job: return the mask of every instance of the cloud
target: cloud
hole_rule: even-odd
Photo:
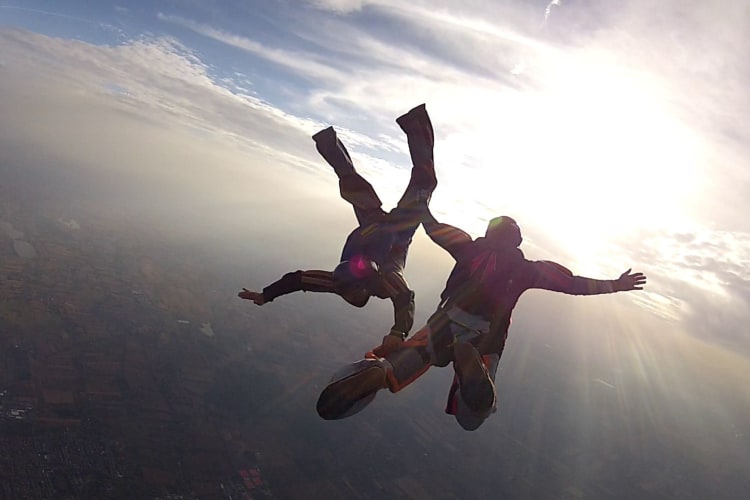
[[[276,48],[249,38],[229,33],[205,24],[176,16],[159,14],[159,20],[179,25],[211,39],[239,49],[308,81],[308,87],[299,91],[309,96],[308,104],[328,116],[339,116],[343,113],[375,115],[379,120],[392,122],[393,116],[418,103],[410,96],[399,98],[392,88],[411,88],[410,94],[437,94],[454,95],[456,99],[466,92],[461,90],[466,74],[467,59],[456,57],[451,62],[438,53],[429,53],[419,49],[413,42],[408,45],[414,50],[405,50],[405,46],[386,42],[382,37],[367,32],[358,27],[336,19],[326,20],[322,29],[310,29],[308,20],[304,30],[295,31],[295,36],[310,43],[305,50],[292,50]],[[426,15],[428,11],[405,11],[401,9],[388,11],[392,15],[410,13],[409,22],[414,22],[414,18]],[[448,28],[448,17],[440,18],[431,13],[428,20],[442,29]],[[496,71],[487,72],[485,67],[483,78],[489,87],[496,87]],[[463,26],[451,23],[453,30],[457,35]],[[379,106],[368,106],[367,102],[377,102]],[[507,62],[508,68],[516,62]],[[452,46],[458,41],[453,37]]]
[[[351,13],[352,12],[361,10],[365,4],[372,3],[365,0],[310,0],[310,4],[322,10],[329,11],[341,14]]]
[[[29,14],[37,16],[56,18],[61,21],[70,22],[80,25],[85,25],[90,27],[94,27],[105,32],[123,35],[122,31],[119,27],[112,24],[95,20],[91,18],[72,15],[63,12],[50,10],[8,5],[0,5],[0,10],[14,11],[25,14]]]
[[[71,15],[54,11],[25,7],[6,5],[0,5],[0,9],[11,10],[39,14],[45,16],[55,17],[66,20],[89,24],[100,24],[95,21],[78,16]]]
[[[174,39],[164,38],[136,40],[116,47],[96,46],[77,41],[53,39],[19,31],[3,31],[1,35],[14,73],[38,79],[39,74],[63,87],[106,95],[111,105],[119,110],[142,114],[174,126],[186,126],[226,136],[243,146],[297,154],[303,159],[309,159],[310,143],[309,135],[323,126],[314,121],[289,115],[253,96],[235,94],[215,82],[209,74],[208,69],[193,53]],[[298,134],[297,139],[289,140],[290,129]]]
[[[551,15],[553,8],[558,7],[559,7],[560,3],[560,0],[552,0],[547,6],[544,13],[544,23],[545,23],[549,20],[549,16]]]
[[[57,39],[18,30],[0,30],[0,39],[8,62],[7,73],[0,83],[0,103],[6,117],[0,128],[5,168],[21,165],[45,170],[47,178],[60,180],[61,190],[94,208],[98,203],[117,213],[139,213],[143,220],[182,220],[190,211],[196,231],[209,227],[237,229],[237,219],[260,235],[280,223],[299,232],[311,230],[297,212],[304,203],[313,203],[303,211],[311,217],[325,212],[326,230],[339,231],[336,237],[324,240],[312,254],[329,258],[338,253],[341,240],[355,223],[350,208],[339,199],[336,179],[327,164],[317,154],[310,136],[327,125],[310,118],[289,114],[256,97],[231,92],[211,76],[209,68],[190,50],[172,38],[143,38],[118,46],[97,46],[78,41]],[[373,182],[386,203],[394,203],[407,181],[408,171],[403,161],[397,167],[378,155],[377,150],[405,155],[406,141],[380,140],[338,125],[338,132],[351,151],[360,171]],[[87,178],[76,187],[69,184],[68,178]],[[269,242],[289,235],[266,234]],[[257,221],[246,219],[255,206]],[[249,212],[227,218],[237,208]]]
[[[314,61],[317,57],[311,53],[299,53],[277,49],[262,44],[248,38],[228,33],[205,24],[180,17],[159,13],[157,17],[162,21],[175,24],[217,41],[237,48],[274,63],[298,75],[315,80],[342,80],[342,75],[328,66]]]
[[[558,225],[575,246],[568,252],[575,261],[615,272],[612,261],[629,262],[653,275],[648,292],[634,300],[659,315],[681,321],[694,335],[722,337],[722,341],[748,343],[741,335],[729,335],[746,315],[750,298],[747,294],[747,236],[750,226],[737,207],[747,207],[746,194],[750,188],[750,138],[741,124],[750,111],[746,89],[750,81],[750,50],[742,40],[748,29],[747,5],[734,1],[712,9],[699,2],[625,3],[552,2],[546,17],[540,10],[536,19],[544,21],[540,31],[534,32],[533,23],[506,24],[488,10],[400,4],[377,2],[368,7],[405,22],[404,35],[392,40],[366,32],[349,45],[354,51],[364,48],[380,73],[368,72],[368,78],[315,91],[315,104],[335,99],[361,106],[374,96],[380,104],[400,98],[388,89],[409,87],[425,97],[437,117],[451,117],[436,128],[439,139],[438,163],[460,150],[449,162],[454,171],[488,162],[510,165],[500,177],[485,177],[499,167],[487,165],[477,177],[489,182],[465,186],[474,199],[506,199],[505,204],[532,221],[529,241],[540,240],[545,231]],[[510,44],[522,58],[524,69],[517,84],[480,78],[437,53],[416,61],[427,45],[412,45],[422,32],[437,31],[459,47],[467,59]],[[694,223],[688,243],[672,230],[688,217]],[[567,241],[559,238],[540,250],[556,256]],[[541,199],[557,210],[534,214]],[[407,63],[392,71],[385,61],[396,58]],[[696,318],[720,318],[721,327],[704,324]],[[329,33],[353,39],[357,28]],[[500,195],[494,181],[516,187]],[[456,220],[454,200],[442,212]],[[601,253],[582,252],[582,240]],[[494,74],[511,68],[511,56]],[[531,175],[546,182],[528,185]],[[478,116],[500,117],[498,121],[478,120]],[[399,43],[410,48],[399,58]],[[587,233],[578,235],[571,219]],[[631,241],[621,237],[623,230],[635,238]],[[471,213],[482,210],[465,204]],[[434,71],[435,79],[422,78]],[[595,242],[609,237],[609,244]]]
[[[342,240],[355,222],[350,208],[338,198],[336,178],[316,153],[307,129],[314,127],[313,121],[287,115],[265,103],[238,98],[208,81],[202,65],[169,40],[151,40],[117,48],[51,39],[25,32],[1,30],[0,41],[8,55],[8,71],[0,81],[0,106],[5,117],[0,124],[0,170],[10,185],[28,186],[27,204],[37,200],[40,212],[55,206],[56,216],[74,217],[85,226],[88,219],[111,221],[113,231],[125,227],[157,228],[163,237],[205,247],[220,241],[223,253],[250,256],[257,262],[275,258],[283,268],[298,258],[295,240],[313,227],[321,241],[307,252],[311,265],[326,265],[339,253]],[[111,92],[103,83],[116,82],[129,92]],[[269,253],[264,245],[278,250]]]
[[[380,15],[373,27],[398,20],[399,24],[388,29],[364,28],[363,21],[328,19],[304,31],[294,24],[295,36],[318,45],[320,61],[359,77],[316,82],[309,90],[308,105],[329,115],[350,117],[377,109],[387,110],[377,121],[384,124],[393,114],[414,102],[413,95],[429,103],[436,116],[448,116],[438,133],[453,140],[475,137],[487,144],[486,119],[477,120],[477,115],[498,116],[517,127],[519,119],[538,123],[524,130],[528,141],[551,139],[574,155],[594,146],[597,152],[585,161],[609,162],[637,162],[660,176],[664,165],[683,163],[686,197],[695,195],[686,191],[699,184],[720,190],[715,182],[706,182],[716,167],[735,180],[732,184],[748,185],[741,163],[746,163],[747,140],[739,121],[744,114],[735,111],[747,107],[742,78],[730,78],[727,85],[715,80],[726,74],[721,67],[747,67],[736,51],[743,45],[734,35],[713,47],[708,39],[693,51],[691,32],[712,33],[719,20],[727,20],[730,33],[742,32],[742,18],[731,7],[714,13],[706,20],[681,2],[668,2],[654,9],[636,1],[616,9],[609,5],[597,7],[589,2],[565,2],[554,10],[568,14],[547,21],[572,44],[562,51],[558,39],[540,31],[517,11],[511,15],[469,5],[459,11],[446,6],[378,2],[367,5]],[[672,57],[675,52],[700,54],[704,48],[710,51],[706,61],[723,61],[719,67],[704,71],[693,61]],[[666,175],[658,181],[643,179],[642,186],[653,186],[653,196],[660,196],[673,181]],[[437,51],[433,32],[449,42],[455,53]],[[653,19],[676,20],[666,31],[653,23]],[[486,67],[486,75],[470,70],[469,60]],[[541,164],[544,159],[527,154],[525,165]],[[619,149],[608,156],[602,142]],[[529,18],[544,19],[541,9],[534,16],[524,11]],[[581,116],[576,122],[564,119],[566,114]],[[547,125],[551,119],[560,123],[556,130]],[[499,128],[506,126],[502,120],[493,122]],[[725,137],[731,130],[739,140]],[[496,156],[512,156],[499,149]],[[329,55],[324,50],[333,47],[337,50]],[[596,133],[595,140],[587,140],[590,133]],[[677,34],[678,44],[669,39]],[[520,63],[525,70],[517,72]]]
[[[528,34],[532,24],[526,10],[497,7],[488,12],[451,12],[451,3],[406,5],[401,2],[369,2],[366,10],[346,17],[325,15],[302,9],[289,14],[283,23],[289,35],[282,39],[256,34],[244,36],[183,17],[160,13],[159,19],[182,26],[211,39],[242,50],[259,60],[272,63],[276,69],[307,81],[306,85],[293,85],[286,81],[282,87],[291,87],[284,99],[293,106],[313,108],[325,116],[353,120],[362,115],[382,126],[392,123],[393,117],[419,102],[428,100],[443,106],[451,106],[451,114],[455,116],[463,110],[468,122],[473,106],[468,105],[485,95],[488,101],[509,88],[528,83],[512,73],[518,66],[521,51],[529,50],[554,52],[554,48],[536,40]],[[392,89],[409,89],[405,92],[396,92]],[[294,104],[306,99],[305,104]]]
[[[210,24],[166,13],[158,15],[165,27],[177,26],[243,51],[249,58],[237,71],[259,66],[263,77],[279,82],[273,103],[246,82],[223,81],[185,40],[145,37],[117,47],[94,47],[74,42],[4,34],[11,54],[25,46],[40,68],[48,61],[56,79],[105,94],[121,111],[142,112],[145,105],[155,118],[216,134],[305,170],[323,169],[310,148],[309,134],[330,122],[337,126],[361,167],[395,197],[408,165],[403,138],[392,119],[415,104],[427,102],[435,124],[439,185],[433,205],[450,222],[479,232],[489,213],[512,213],[525,223],[526,240],[542,258],[568,258],[585,272],[620,272],[619,263],[646,268],[651,278],[647,293],[633,295],[641,306],[669,318],[684,320],[687,328],[702,335],[695,317],[719,317],[729,332],[748,305],[747,276],[738,269],[747,261],[747,192],[750,187],[750,140],[743,124],[750,110],[746,89],[750,78],[750,51],[743,38],[748,29],[747,5],[740,1],[709,7],[697,1],[611,3],[569,0],[532,5],[437,2],[316,2],[316,9],[289,9],[273,24],[287,29],[283,38],[255,30],[233,32],[215,16]],[[690,240],[674,230],[688,222]],[[17,57],[3,56],[8,66],[21,67]]]
[[[638,261],[644,263],[645,271],[649,277],[648,294],[639,295],[639,301],[649,309],[684,326],[687,331],[705,340],[716,341],[750,353],[749,339],[744,324],[750,310],[750,233],[725,231],[700,227],[694,227],[680,231],[668,231],[639,235],[639,240],[630,242],[629,247],[635,249],[634,256]]]

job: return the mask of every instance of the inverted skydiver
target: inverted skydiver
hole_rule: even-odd
[[[395,350],[408,335],[414,321],[414,294],[403,276],[408,250],[413,236],[423,217],[432,194],[437,184],[434,168],[433,154],[434,136],[431,122],[424,103],[398,118],[396,122],[406,134],[413,166],[409,183],[397,205],[389,213],[383,210],[381,201],[371,185],[356,172],[348,152],[331,126],[312,136],[318,151],[333,168],[339,179],[341,197],[352,204],[359,226],[351,232],[347,238],[338,264],[333,271],[313,270],[290,272],[258,293],[245,288],[237,295],[260,306],[280,296],[297,291],[325,292],[337,294],[356,307],[363,307],[371,296],[391,299],[394,309],[394,323],[389,332],[383,339],[383,345]]]

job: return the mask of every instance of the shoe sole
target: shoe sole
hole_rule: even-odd
[[[494,385],[487,372],[480,354],[470,343],[460,343],[454,346],[454,361],[456,365],[461,395],[467,407],[476,413],[484,413],[491,410],[496,401]]]
[[[333,420],[342,418],[358,401],[384,387],[386,378],[384,370],[379,366],[373,366],[326,387],[319,397],[316,408],[320,417],[326,420]]]

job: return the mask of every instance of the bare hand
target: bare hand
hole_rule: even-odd
[[[243,287],[242,291],[238,293],[238,297],[248,300],[252,300],[256,305],[262,305],[266,302],[262,292],[257,292],[249,290]]]
[[[631,269],[629,269],[621,274],[619,278],[615,282],[615,291],[643,290],[643,286],[646,282],[646,276],[642,273],[631,273]]]

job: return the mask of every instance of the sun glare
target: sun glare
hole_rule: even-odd
[[[495,113],[487,112],[485,122],[477,124],[478,137],[451,137],[450,147],[458,151],[473,151],[483,182],[476,186],[476,178],[465,180],[475,184],[458,188],[468,189],[487,202],[490,209],[514,214],[523,225],[524,219],[535,219],[571,253],[590,252],[595,244],[637,229],[662,227],[679,221],[685,204],[696,195],[696,166],[701,155],[700,144],[692,132],[670,113],[665,90],[647,75],[594,60],[567,60],[545,78],[545,88],[501,97]]]

